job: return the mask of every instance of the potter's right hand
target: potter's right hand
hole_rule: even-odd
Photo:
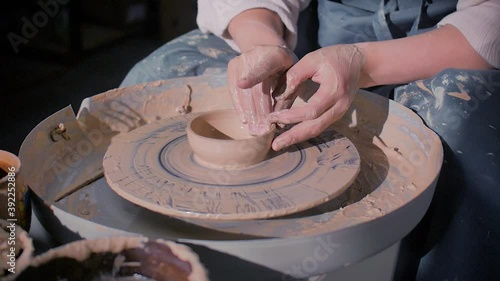
[[[269,121],[281,124],[297,124],[289,130],[281,134],[273,141],[272,148],[277,151],[283,148],[317,136],[332,124],[341,118],[350,106],[361,82],[366,80],[363,70],[365,59],[365,54],[361,48],[355,45],[336,45],[322,48],[308,54],[288,70],[286,74],[286,88],[281,95],[274,96],[276,101],[275,110],[269,117]],[[279,110],[290,106],[280,106],[280,104],[289,105],[295,100],[300,85],[308,79],[319,84],[319,87],[306,104],[289,109]]]
[[[228,86],[234,106],[242,122],[248,124],[249,133],[253,135],[261,135],[267,132],[270,128],[270,124],[268,116],[272,109],[272,96],[271,94],[276,87],[282,74],[296,62],[297,58],[293,52],[287,48],[278,46],[268,45],[260,45],[254,47],[231,60],[228,65]]]

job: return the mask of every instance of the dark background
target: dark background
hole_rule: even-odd
[[[71,105],[76,112],[84,98],[118,87],[128,71],[132,66],[164,43],[186,32],[196,28],[196,1],[153,0],[24,0],[22,1],[6,1],[0,11],[0,79],[1,83],[0,124],[1,133],[0,148],[17,154],[24,139],[35,126],[48,116],[67,105]]]

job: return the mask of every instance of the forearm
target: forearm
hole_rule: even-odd
[[[233,40],[234,40],[242,52],[246,51],[257,45],[273,45],[282,46],[286,45],[284,38],[284,26],[279,16],[275,12],[262,8],[257,8],[244,11],[232,19],[228,27],[228,31]]]
[[[400,39],[377,42],[368,42],[356,44],[364,55],[365,59],[359,83],[361,88],[379,85],[406,83],[417,80],[431,77],[446,68],[483,69],[487,69],[492,68],[472,47],[458,29],[450,25],[446,25],[435,30],[418,35]]]

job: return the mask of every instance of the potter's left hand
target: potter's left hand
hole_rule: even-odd
[[[228,65],[228,85],[234,106],[242,122],[247,123],[250,134],[255,135],[261,135],[269,131],[270,127],[268,116],[272,109],[271,92],[276,88],[278,81],[281,76],[291,65],[297,61],[297,58],[293,52],[287,48],[279,46],[267,45],[254,46],[254,47],[231,60]]]
[[[286,88],[283,93],[275,97],[277,102],[275,106],[276,111],[270,114],[270,121],[285,124],[299,123],[273,140],[272,148],[277,151],[283,148],[309,139],[318,135],[333,123],[341,118],[349,107],[357,90],[362,68],[364,61],[364,54],[356,45],[338,45],[320,49],[308,54],[286,72]],[[287,109],[296,97],[296,91],[303,82],[310,79],[320,85],[318,89],[304,106]],[[285,109],[279,111],[280,107]]]

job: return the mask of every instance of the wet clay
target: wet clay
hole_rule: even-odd
[[[44,280],[143,280],[166,281],[208,281],[207,272],[200,262],[197,255],[193,253],[189,247],[169,241],[160,240],[152,241],[142,237],[110,237],[100,239],[79,241],[56,248],[34,258],[25,270],[11,278],[16,277],[16,280],[33,280],[38,276],[44,276]],[[137,277],[141,279],[131,279]]]
[[[186,133],[189,144],[193,152],[193,158],[197,163],[209,168],[218,169],[244,169],[259,163],[265,159],[270,148],[274,135],[274,128],[265,134],[258,136],[249,135],[247,126],[241,123],[235,111],[233,110],[220,110],[203,114],[191,120],[186,129]]]
[[[231,110],[206,114],[201,118],[194,114],[160,120],[114,138],[104,157],[103,164],[106,179],[112,189],[127,200],[156,212],[172,216],[223,220],[268,218],[290,214],[310,208],[328,201],[343,192],[352,182],[358,173],[360,157],[353,143],[336,131],[328,130],[316,138],[283,151],[266,154],[270,147],[272,135],[264,136],[264,144],[260,138],[248,138],[248,130],[241,126],[235,112]],[[200,133],[194,143],[186,137],[186,128],[189,123],[194,130]],[[208,162],[216,164],[214,168],[208,164],[200,164],[200,159],[196,159],[196,155]],[[232,169],[238,166],[232,163],[243,164],[242,169]],[[229,166],[231,169],[220,169],[221,165]],[[235,130],[226,130],[228,126]]]

